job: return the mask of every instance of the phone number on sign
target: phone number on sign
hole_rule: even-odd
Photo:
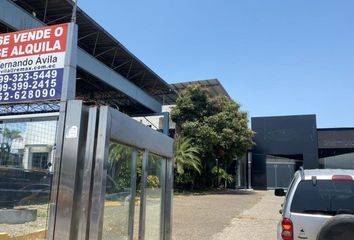
[[[55,88],[57,84],[56,79],[52,79],[50,80],[45,80],[26,82],[13,82],[9,84],[7,83],[0,83],[0,92],[8,92],[9,90],[13,91],[17,91],[30,89],[34,90],[38,89],[42,89]]]
[[[57,78],[58,74],[58,70],[48,70],[44,71],[38,71],[23,73],[18,73],[6,75],[0,75],[0,85],[1,83],[18,82],[24,82],[34,80],[34,81],[38,80],[42,80],[53,79]]]
[[[61,96],[59,92],[61,85],[58,81],[62,76],[62,70],[61,69],[57,70],[47,70],[30,72],[22,73],[9,74],[5,75],[0,75],[0,101],[5,102],[14,102],[30,100],[52,99]]]
[[[0,92],[0,101],[22,100],[40,99],[41,98],[53,97],[56,96],[56,89],[52,88],[50,89],[40,89],[34,90],[20,91],[16,91],[11,94],[8,92]]]

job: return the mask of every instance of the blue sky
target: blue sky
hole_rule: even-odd
[[[218,78],[233,98],[242,104],[242,109],[248,112],[251,117],[259,116],[305,114],[317,114],[318,127],[354,127],[354,0],[348,0],[225,0],[167,0],[123,1],[111,0],[89,1],[79,0],[79,5],[133,53],[169,83],[214,78]]]

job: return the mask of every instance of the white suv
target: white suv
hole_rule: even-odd
[[[294,179],[292,181],[286,194],[283,189],[275,189],[275,196],[286,196],[281,212],[282,218],[278,226],[278,240],[349,240],[354,240],[354,170],[336,170],[328,169],[306,170],[301,169],[295,173]]]

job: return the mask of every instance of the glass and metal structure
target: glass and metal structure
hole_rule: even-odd
[[[0,220],[0,232],[5,233],[14,238],[20,236],[33,236],[43,240],[47,234],[48,225],[49,209],[53,171],[55,164],[54,154],[55,152],[55,139],[58,122],[58,114],[46,114],[46,117],[34,116],[29,117],[23,116],[0,117]]]
[[[67,105],[63,130],[60,135],[61,121],[59,113],[35,114],[0,117],[0,225],[0,231],[6,233],[9,239],[25,238],[34,239],[103,239],[107,240],[158,239],[171,239],[172,182],[173,178],[173,140],[166,135],[143,125],[124,114],[107,106],[95,107],[86,106],[80,101],[71,100]]]
[[[8,239],[86,240],[101,239],[171,239],[171,219],[173,176],[173,140],[167,136],[168,124],[164,124],[164,133],[157,132],[137,122],[123,113],[138,116],[149,114],[161,114],[162,103],[168,103],[175,99],[166,95],[174,92],[169,85],[124,47],[85,13],[78,8],[76,25],[72,23],[68,36],[68,53],[65,59],[63,87],[60,101],[26,102],[19,104],[0,104],[0,232]],[[4,33],[68,22],[71,17],[73,1],[48,1],[44,0],[18,1],[0,0],[0,8],[7,10],[0,13],[0,33]]]

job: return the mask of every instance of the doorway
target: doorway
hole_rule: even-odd
[[[293,178],[294,174],[303,164],[302,155],[286,156],[268,155],[266,156],[267,176],[267,188],[269,189],[284,188],[288,188],[290,183]]]

